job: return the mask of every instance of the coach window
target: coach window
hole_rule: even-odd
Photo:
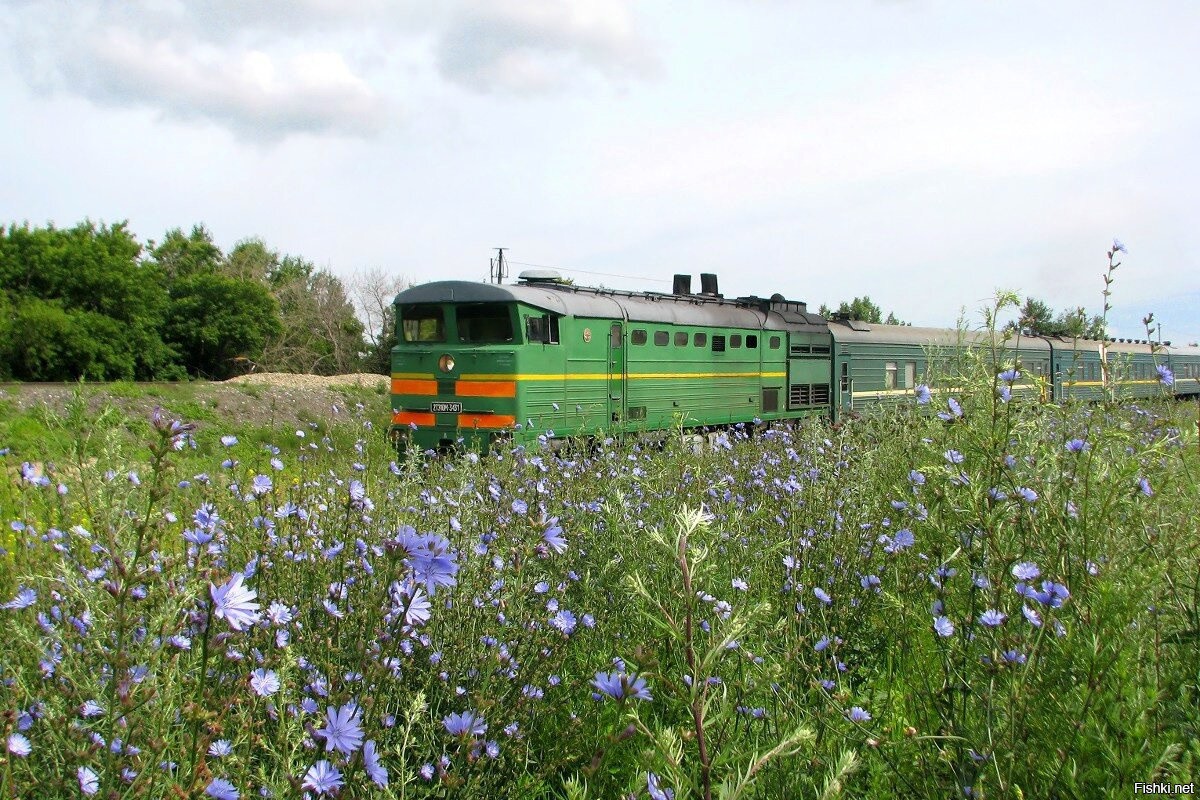
[[[758,339],[757,335],[746,335],[746,348],[758,348]]]
[[[654,344],[657,346],[667,346],[670,340],[670,334],[666,331],[656,331],[654,334]]]
[[[896,362],[885,362],[885,389],[896,389],[897,366]]]
[[[734,334],[729,337],[729,344],[731,348],[740,348],[742,344],[742,335],[738,334]]]
[[[915,386],[915,370],[916,366],[915,362],[910,361],[905,363],[904,376],[904,387],[911,388]]]
[[[781,345],[781,337],[777,336],[772,336],[769,340],[769,345],[770,349],[779,349]]]
[[[707,334],[698,332],[694,334],[693,341],[693,346],[698,347],[707,347]]]
[[[689,340],[689,336],[687,332],[677,331],[674,335],[674,347],[687,347]]]
[[[433,305],[408,305],[401,308],[401,324],[403,340],[407,342],[444,342],[446,339],[443,310],[441,306]]]
[[[647,332],[643,329],[634,329],[631,333],[631,344],[636,345],[645,345],[647,341]]]

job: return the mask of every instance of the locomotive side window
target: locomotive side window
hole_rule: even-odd
[[[698,332],[694,334],[693,341],[693,345],[696,347],[703,347],[707,346],[707,334]]]
[[[758,348],[758,337],[752,334],[746,336],[746,348]]]
[[[689,336],[686,332],[676,332],[674,335],[674,346],[679,347],[684,347],[688,346]]]
[[[781,345],[781,338],[778,336],[772,336],[769,341],[769,345],[770,349],[779,349]]]
[[[526,322],[526,340],[531,343],[540,342],[550,344],[559,344],[558,318],[550,315],[544,315],[540,317],[527,317]]]
[[[442,306],[430,305],[408,305],[401,308],[401,325],[403,342],[444,342],[446,338],[443,311]]]
[[[466,343],[494,343],[511,342],[514,338],[511,309],[507,306],[495,304],[473,304],[458,307],[456,317],[458,328],[459,341]]]
[[[636,345],[645,345],[647,341],[647,332],[643,329],[634,329],[631,333],[631,344]]]
[[[654,344],[657,346],[667,346],[670,340],[670,334],[666,331],[656,331],[654,334]]]
[[[742,336],[739,334],[734,334],[729,337],[729,344],[731,348],[740,348],[742,344]]]

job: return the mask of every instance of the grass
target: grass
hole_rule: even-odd
[[[5,466],[0,594],[6,648],[0,659],[7,752],[0,767],[0,797],[76,797],[95,786],[98,797],[218,796],[471,797],[789,797],[1127,797],[1135,781],[1193,782],[1200,751],[1197,715],[1200,536],[1190,521],[1200,496],[1192,407],[1168,402],[1052,406],[1002,402],[994,370],[977,363],[950,396],[847,425],[728,431],[715,449],[695,454],[676,436],[659,448],[611,441],[585,452],[520,449],[484,457],[396,462],[382,435],[386,406],[372,391],[335,424],[256,428],[221,417],[197,430],[162,419],[132,424],[115,412],[30,415],[0,425]]]

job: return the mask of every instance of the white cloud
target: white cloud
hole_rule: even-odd
[[[623,0],[577,0],[567,3],[549,3],[538,0],[470,0],[458,8],[436,45],[439,68],[446,78],[478,91],[540,92],[562,88],[581,67],[611,78],[627,75],[645,76],[654,70],[656,62],[646,42],[638,35],[630,6]]]

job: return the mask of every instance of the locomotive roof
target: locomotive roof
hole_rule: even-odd
[[[510,285],[500,285],[462,281],[440,281],[413,287],[400,292],[395,299],[396,304],[425,303],[523,303],[557,314],[585,317],[617,319],[639,322],[718,327],[737,327],[824,332],[827,324],[821,316],[806,311],[801,303],[750,298],[730,299],[707,295],[676,295],[647,292],[637,293],[541,282]]]

